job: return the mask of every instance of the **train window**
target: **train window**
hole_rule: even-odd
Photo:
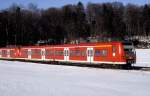
[[[107,52],[108,54],[107,50],[95,50],[95,56],[107,56]]]
[[[38,55],[43,55],[43,51],[37,50],[36,53]]]
[[[64,52],[63,51],[59,51],[60,56],[63,56],[64,54]],[[68,52],[68,51],[67,50],[67,52]]]
[[[53,51],[50,51],[46,50],[45,53],[46,56],[53,56],[54,55]]]
[[[31,52],[31,55],[34,55],[35,53],[35,51],[33,49]]]
[[[76,51],[74,50],[70,50],[69,52],[70,56],[76,56]]]
[[[86,51],[85,50],[81,52],[81,56],[86,56]]]
[[[50,54],[50,53],[47,49],[45,52],[46,57],[47,56],[51,55]]]
[[[56,56],[59,56],[60,55],[58,50],[57,52],[56,50]]]
[[[103,51],[97,50],[95,50],[95,56],[101,56],[102,52]]]
[[[115,53],[116,53],[117,49],[116,46],[113,46],[112,48],[112,52]]]
[[[0,50],[0,55],[2,55],[2,52]]]
[[[35,49],[31,51],[31,55],[42,55],[43,54],[41,50]]]
[[[28,51],[27,50],[23,50],[22,52],[23,54],[27,54],[28,56]]]
[[[69,53],[71,57],[72,55],[73,57],[73,51],[71,49]]]
[[[57,50],[56,52],[55,50],[55,55],[58,56],[63,56],[64,55],[63,51],[59,50]]]
[[[14,51],[12,50],[10,50],[10,55],[13,55],[14,53]]]
[[[41,55],[45,55],[45,52],[43,50],[39,50],[38,52],[37,50],[37,54],[43,56]]]
[[[55,51],[55,56],[59,56],[58,51]]]
[[[2,50],[2,54],[5,55],[7,55],[7,51],[6,50]]]
[[[33,49],[31,52],[31,55],[34,55],[35,53]]]
[[[93,50],[91,50],[91,56],[95,55],[94,54]]]
[[[71,50],[68,52],[68,56],[70,53],[70,56],[80,56],[80,50]],[[86,51],[81,54],[85,55],[86,53]]]
[[[75,51],[74,50],[70,50],[68,54],[70,56],[75,56]]]
[[[53,56],[54,54],[53,50],[52,52],[51,50],[49,53],[50,56]]]
[[[75,51],[76,56],[80,56],[80,51],[78,50]]]
[[[108,51],[106,50],[102,50],[102,56],[107,56]]]

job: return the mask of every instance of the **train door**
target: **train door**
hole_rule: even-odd
[[[7,53],[7,58],[10,58],[10,50],[8,48]]]
[[[15,51],[16,55],[15,53],[15,58],[18,58],[20,55],[20,48],[16,48]]]
[[[43,48],[42,47],[41,52],[42,60],[45,60],[45,49]]]
[[[2,50],[0,50],[0,59],[2,56]]]
[[[94,55],[94,51],[93,48],[87,48],[87,61],[91,63],[92,62],[93,62]]]
[[[31,59],[31,55],[32,53],[31,49],[28,49],[28,59]]]
[[[69,48],[64,48],[64,61],[69,61]]]

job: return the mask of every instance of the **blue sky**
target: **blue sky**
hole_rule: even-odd
[[[36,4],[38,7],[39,8],[43,8],[56,7],[60,7],[67,4],[77,4],[77,2],[81,1],[85,6],[88,2],[99,3],[108,2],[112,2],[116,1],[121,2],[124,4],[133,3],[131,4],[136,4],[140,5],[147,4],[149,3],[150,5],[150,0],[0,0],[0,9],[8,8],[8,7],[14,3],[21,5],[24,5],[25,7],[30,3]]]

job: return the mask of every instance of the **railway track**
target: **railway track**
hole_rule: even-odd
[[[125,66],[119,65],[113,64],[115,65],[107,64],[103,64],[99,65],[95,64],[87,64],[73,63],[60,62],[62,63],[58,62],[54,62],[44,61],[33,61],[29,60],[31,61],[27,60],[22,60],[18,59],[20,60],[16,59],[0,59],[0,60],[15,61],[26,62],[30,62],[42,64],[54,65],[58,65],[71,66],[83,67],[94,68],[98,68],[109,69],[113,69],[128,70],[137,70],[146,71],[150,71],[150,67],[146,67],[132,66]]]

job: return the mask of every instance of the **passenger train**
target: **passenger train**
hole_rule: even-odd
[[[89,64],[93,65],[94,64],[98,65],[102,64],[121,65],[130,65],[136,62],[136,55],[134,47],[132,43],[113,42],[101,42],[99,43],[91,43],[77,44],[73,44],[55,45],[37,46],[26,46],[22,47],[4,48],[0,48],[0,59],[15,60],[37,61],[52,62],[57,62],[61,63],[61,62],[65,63],[74,64],[72,63],[85,64]]]

